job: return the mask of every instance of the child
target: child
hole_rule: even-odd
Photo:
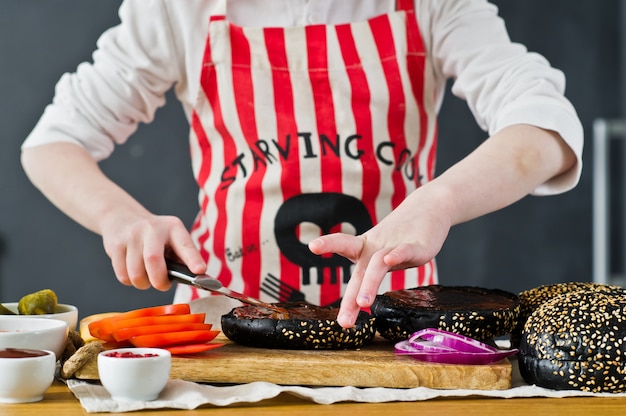
[[[435,259],[451,227],[504,207],[529,194],[546,195],[567,191],[578,183],[582,166],[583,133],[576,112],[564,95],[564,76],[541,57],[510,41],[496,8],[484,0],[367,1],[353,0],[201,0],[183,2],[171,0],[126,0],[120,8],[121,24],[102,34],[92,63],[85,63],[59,81],[54,100],[23,145],[22,163],[33,183],[65,213],[101,236],[119,282],[141,288],[170,289],[164,257],[178,258],[194,272],[211,274],[233,289],[257,297],[282,299],[268,284],[278,279],[314,304],[326,305],[342,301],[338,321],[343,327],[353,326],[358,309],[370,307],[377,292],[437,283]],[[178,218],[151,213],[102,173],[97,164],[128,139],[140,122],[149,122],[173,85],[189,120],[192,167],[199,186],[200,212],[189,232]],[[477,122],[491,136],[467,157],[435,179],[436,119],[448,78],[454,80],[452,92],[466,100]],[[205,295],[190,287],[177,287],[175,303]]]

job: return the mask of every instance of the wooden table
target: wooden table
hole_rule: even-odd
[[[485,416],[495,415],[502,416],[535,416],[546,415],[555,416],[626,415],[626,398],[572,398],[562,399],[540,398],[516,399],[475,398],[455,399],[438,399],[419,402],[396,402],[376,404],[362,403],[341,403],[329,405],[316,404],[284,393],[276,398],[252,404],[241,404],[225,407],[206,406],[195,410],[172,410],[168,409],[120,413],[115,415],[138,416],[163,416],[167,415],[194,416],[219,416],[226,415],[277,416],[314,415],[318,416],[355,414],[364,415],[389,416],[419,415],[424,416],[433,415],[440,416],[457,415],[470,416],[474,415]],[[67,416],[88,415],[79,402],[64,384],[55,382],[40,402],[24,404],[0,404],[0,416],[31,416],[52,415]]]

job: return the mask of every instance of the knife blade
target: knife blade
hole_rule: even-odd
[[[184,264],[166,259],[166,263],[170,279],[199,288],[204,290],[208,290],[240,301],[247,304],[258,306],[272,310],[280,314],[281,318],[285,316],[287,312],[284,308],[264,302],[255,298],[232,290],[226,287],[217,279],[205,274],[195,274],[188,269]]]

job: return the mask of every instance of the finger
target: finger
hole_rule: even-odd
[[[369,260],[361,282],[356,300],[357,304],[362,308],[367,308],[372,305],[379,288],[389,269],[383,260],[385,256],[384,251],[379,251],[374,253]]]
[[[151,238],[145,242],[143,252],[144,263],[147,276],[151,286],[160,291],[166,291],[170,289],[172,284],[168,276],[164,256],[165,244],[163,240],[155,238]]]
[[[362,263],[358,263],[355,267],[344,292],[337,318],[337,322],[344,328],[348,328],[353,327],[357,319],[360,308],[357,302],[357,298],[363,277],[364,271],[361,265]]]
[[[402,244],[392,250],[387,254],[383,258],[384,263],[388,266],[389,270],[395,270],[404,268],[421,266],[431,260],[433,256],[429,256],[415,244]]]
[[[312,253],[320,255],[331,253],[336,253],[354,262],[357,260],[364,246],[364,241],[362,236],[356,236],[340,233],[334,233],[319,237],[311,241],[308,246]]]
[[[193,241],[187,230],[183,228],[184,229],[177,229],[172,231],[171,242],[170,247],[177,257],[183,263],[194,273],[200,274],[205,273],[207,269],[207,265]]]
[[[115,275],[118,281],[122,284],[128,286],[132,285],[128,276],[126,265],[126,251],[124,247],[120,246],[114,246],[113,249],[110,245],[106,244],[105,247],[105,251],[111,260],[111,264]]]
[[[338,312],[337,321],[340,326],[344,328],[350,328],[354,326],[357,320],[360,308],[354,300],[348,299],[345,297],[341,300],[340,311]]]
[[[149,288],[151,286],[148,277],[144,260],[143,251],[143,242],[131,242],[127,248],[126,255],[126,264],[128,277],[132,285],[136,288],[144,290]]]

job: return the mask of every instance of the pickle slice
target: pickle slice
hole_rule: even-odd
[[[50,289],[44,289],[37,292],[32,293],[21,298],[18,304],[18,313],[24,315],[38,315],[54,313],[58,303],[56,293]]]

